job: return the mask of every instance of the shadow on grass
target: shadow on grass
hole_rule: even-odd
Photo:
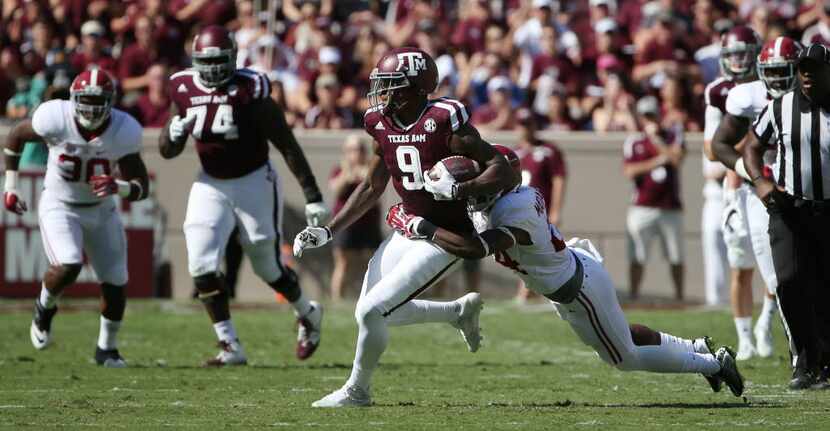
[[[706,403],[685,403],[681,402],[661,403],[616,404],[584,403],[567,400],[562,401],[527,403],[513,403],[491,402],[484,405],[477,403],[444,403],[439,406],[443,408],[480,408],[484,407],[493,408],[520,409],[558,409],[573,408],[642,409],[727,409],[750,408],[785,408],[785,405],[776,403],[758,402],[746,403],[742,402]],[[376,403],[372,406],[379,407],[435,407],[427,404],[403,401],[394,403]]]

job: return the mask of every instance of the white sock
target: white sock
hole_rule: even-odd
[[[720,364],[713,355],[684,351],[661,344],[660,346],[636,346],[637,353],[641,367],[640,371],[646,371],[662,373],[701,373],[705,375],[713,375],[720,371]]]
[[[698,353],[702,353],[710,351],[708,347],[703,339],[704,338],[694,339],[693,344],[694,348],[694,352]],[[711,352],[709,353],[713,353],[715,352]]]
[[[384,351],[388,340],[388,328],[381,313],[377,311],[373,311],[365,314],[358,320],[359,328],[355,357],[351,374],[347,382],[347,386],[357,386],[368,392],[369,391],[372,374],[378,363],[380,357]],[[357,308],[360,309],[360,303]]]
[[[103,350],[112,350],[117,348],[117,343],[116,338],[122,322],[110,320],[102,315],[100,318],[100,325],[98,343],[98,347]]]
[[[772,321],[772,317],[775,315],[778,310],[778,305],[776,299],[765,295],[763,304],[761,312],[758,319],[758,325],[762,325],[765,330],[769,330]]]
[[[312,307],[310,303],[307,298],[306,299],[302,291],[296,301],[290,303],[293,308],[294,308],[296,317],[300,317],[304,316],[311,311]]]
[[[42,285],[42,288],[40,292],[39,301],[40,305],[47,309],[50,309],[55,307],[61,295],[53,295],[50,291],[46,289],[45,285]]]
[[[665,346],[673,350],[681,352],[688,352],[692,353],[696,352],[694,344],[692,340],[685,339],[675,336],[666,333],[660,332],[661,340],[661,345]]]
[[[752,316],[748,317],[738,317],[734,318],[734,321],[739,341],[739,342],[744,342],[752,344]]]
[[[412,300],[402,305],[386,318],[386,323],[390,326],[400,326],[414,324],[435,322],[438,323],[452,323],[458,320],[462,305],[455,301],[444,302],[421,300]]]
[[[216,333],[217,337],[220,341],[224,341],[230,343],[238,341],[238,337],[232,321],[230,319],[223,321],[212,324]]]

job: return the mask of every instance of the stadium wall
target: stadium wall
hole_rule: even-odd
[[[626,209],[631,196],[631,182],[622,175],[622,144],[626,135],[573,132],[543,134],[543,138],[555,141],[565,153],[569,175],[565,203],[562,231],[567,238],[575,236],[589,238],[597,245],[619,290],[627,290],[625,226]],[[182,155],[170,161],[161,158],[157,149],[158,130],[146,130],[143,157],[150,171],[156,173],[156,197],[167,212],[167,254],[173,266],[173,297],[188,298],[192,285],[187,272],[186,251],[182,228],[189,188],[199,167],[198,157],[192,144],[188,145]],[[688,155],[682,169],[682,194],[685,218],[686,284],[687,299],[701,300],[703,293],[702,249],[700,240],[703,178],[701,172],[702,134],[687,134]],[[340,145],[348,134],[364,131],[296,130],[296,134],[303,147],[328,203],[332,200],[326,184],[330,169],[341,157]],[[290,243],[302,225],[303,197],[299,186],[276,151],[272,151],[272,159],[282,179],[286,208],[284,238]],[[659,244],[653,244],[652,256],[647,269],[642,292],[644,296],[667,298],[673,295],[667,266],[664,262]],[[300,268],[304,285],[315,291],[327,285],[330,269],[330,249],[309,251]],[[514,293],[515,283],[512,274],[489,260],[484,265],[483,290],[488,294],[507,298]],[[246,262],[240,275],[239,293],[240,299],[263,299],[271,296],[271,291],[254,276]],[[514,133],[491,133],[484,136],[489,142],[512,145],[517,141]],[[396,195],[390,185],[385,196],[384,209],[395,202]],[[450,285],[460,290],[462,279],[457,273],[450,281]],[[0,125],[0,142],[4,142],[10,128]],[[756,279],[756,287],[760,289],[760,281]]]

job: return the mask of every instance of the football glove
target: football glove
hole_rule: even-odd
[[[321,227],[308,226],[294,238],[293,252],[296,257],[301,257],[305,249],[311,249],[320,247],[331,241],[332,237],[331,231],[327,226]]]
[[[435,200],[456,200],[456,195],[457,183],[449,171],[441,163],[440,172],[440,177],[436,180],[432,179],[429,174],[429,171],[425,171],[423,175],[424,179],[424,189],[428,192],[433,194]]]
[[[409,239],[428,239],[428,236],[418,231],[418,228],[424,220],[425,218],[408,214],[405,211],[402,203],[398,203],[390,208],[386,216],[387,225]]]
[[[305,209],[305,213],[308,226],[312,226],[317,227],[328,220],[330,213],[328,208],[323,201],[307,203]]]
[[[183,118],[176,114],[171,120],[169,128],[169,135],[172,141],[179,141],[183,138],[186,138],[190,132],[196,120],[196,115],[189,115]]]
[[[115,194],[118,194],[122,196],[127,196],[130,192],[130,185],[128,182],[121,180],[121,181],[110,175],[97,175],[90,178],[90,182],[89,182],[93,189],[93,194],[98,197],[104,197]]]
[[[21,216],[28,209],[24,200],[20,198],[17,186],[18,171],[6,171],[4,193],[4,205],[7,210]]]

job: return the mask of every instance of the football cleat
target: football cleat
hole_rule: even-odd
[[[234,365],[247,365],[247,360],[244,351],[238,340],[231,342],[220,340],[217,345],[221,350],[215,357],[207,360],[204,364],[205,367],[220,367]]]
[[[312,403],[312,407],[319,408],[354,407],[366,407],[372,404],[371,396],[368,391],[356,386],[345,386],[331,393],[323,398]]]
[[[108,350],[104,350],[96,346],[94,358],[97,365],[107,368],[123,368],[127,367],[127,364],[117,349]]]
[[[49,309],[42,306],[38,300],[36,300],[34,314],[30,329],[30,336],[32,344],[36,349],[41,350],[47,347],[51,340],[51,328],[52,320],[57,312],[57,306]]]
[[[816,378],[812,372],[803,368],[796,368],[793,372],[793,376],[788,386],[790,390],[804,390],[809,388],[813,385],[817,383]]]
[[[750,359],[759,353],[755,350],[755,346],[751,340],[741,339],[739,343],[737,355],[733,358],[739,361],[744,361]]]
[[[312,356],[320,344],[321,336],[321,330],[323,311],[322,305],[315,301],[309,301],[312,309],[304,316],[297,319],[298,329],[298,334],[296,352],[297,359],[304,360]]]
[[[820,371],[815,383],[811,387],[811,389],[821,390],[825,390],[830,389],[830,367],[826,366],[822,366]]]
[[[704,336],[704,337],[694,340],[694,344],[696,348],[696,353],[705,354],[713,354],[714,349],[712,339],[708,336]],[[710,376],[704,375],[703,376],[709,384],[712,390],[717,393],[721,391],[722,387],[722,381],[718,374],[715,374]]]
[[[479,322],[479,318],[483,303],[480,294],[473,292],[465,295],[457,300],[461,307],[458,320],[450,324],[457,329],[458,329],[468,347],[470,352],[476,352],[480,346],[481,338]]]
[[[755,350],[758,355],[763,358],[771,357],[773,353],[773,338],[771,326],[768,321],[762,325],[763,320],[759,319],[754,328],[754,334],[756,342]]]
[[[716,351],[715,356],[721,366],[721,370],[716,374],[729,388],[733,394],[737,397],[741,396],[744,390],[744,380],[737,367],[737,363],[735,359],[734,354],[729,347],[723,346]]]

